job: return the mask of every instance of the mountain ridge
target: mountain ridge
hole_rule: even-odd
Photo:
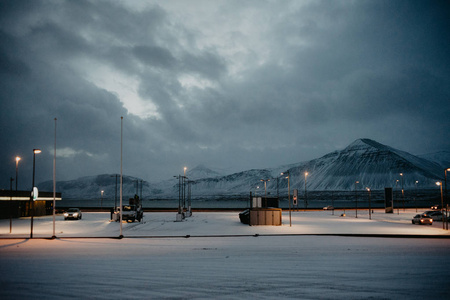
[[[386,187],[398,187],[402,183],[404,188],[413,188],[419,182],[420,187],[434,187],[436,180],[442,180],[443,174],[442,166],[436,162],[436,156],[433,161],[382,144],[367,138],[356,140],[342,150],[336,150],[316,159],[267,169],[253,169],[225,175],[201,165],[187,171],[186,175],[191,181],[192,195],[199,196],[216,195],[247,194],[253,190],[265,188],[261,180],[271,180],[266,182],[266,189],[272,191],[281,191],[286,192],[288,188],[288,180],[279,174],[288,171],[291,189],[307,190],[345,190],[362,189],[369,187],[374,190]],[[74,180],[57,183],[57,190],[62,192],[65,198],[99,198],[102,189],[105,197],[115,196],[116,191],[114,175],[105,174],[94,176],[87,176]],[[144,198],[171,197],[175,199],[178,195],[178,179],[173,178],[157,182],[148,182],[134,176],[124,176],[123,185],[123,193],[127,197],[142,193]],[[52,190],[52,182],[46,182],[39,185],[40,188]]]

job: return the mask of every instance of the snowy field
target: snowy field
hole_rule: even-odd
[[[283,226],[250,226],[239,223],[238,212],[194,212],[193,216],[182,222],[175,222],[175,213],[145,213],[143,223],[122,223],[124,239],[110,238],[119,236],[119,223],[109,221],[109,213],[83,213],[83,220],[65,222],[61,214],[56,217],[56,240],[47,239],[53,234],[52,216],[34,218],[34,239],[29,240],[30,218],[13,219],[11,234],[9,220],[0,220],[0,243],[1,299],[59,299],[63,298],[116,299],[356,299],[418,299],[429,298],[450,299],[450,234],[437,222],[431,226],[411,225],[411,219],[416,213],[414,209],[404,211],[400,209],[399,214],[387,214],[377,209],[369,221],[367,211],[359,210],[357,219],[354,211],[346,211],[346,217],[340,217],[341,211],[292,212],[292,228],[289,224],[289,212],[283,212]]]

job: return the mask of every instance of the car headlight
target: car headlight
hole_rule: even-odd
[[[78,213],[74,213],[73,216],[76,217],[78,216]]]
[[[64,216],[67,217],[68,215],[68,213],[64,213]]]

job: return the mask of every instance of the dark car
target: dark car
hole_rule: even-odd
[[[430,209],[435,210],[440,210],[442,208],[441,205],[434,205],[430,207],[432,208]]]
[[[430,217],[426,215],[422,214],[417,214],[417,215],[413,217],[412,222],[412,224],[426,225],[424,224],[432,225],[433,223],[433,219]]]
[[[441,211],[427,211],[429,212],[425,212],[425,214],[433,219],[433,221],[442,221],[443,219],[443,215]]]
[[[82,218],[82,213],[80,209],[76,208],[69,208],[64,214],[64,219],[66,220],[70,219],[74,219],[78,220]]]

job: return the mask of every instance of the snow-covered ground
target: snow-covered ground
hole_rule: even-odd
[[[182,222],[175,222],[175,213],[146,213],[143,223],[122,223],[124,239],[96,237],[118,237],[120,224],[109,221],[109,213],[83,213],[83,220],[65,222],[62,216],[56,216],[56,239],[28,239],[30,231],[30,218],[13,219],[11,235],[9,220],[0,220],[0,299],[20,299],[41,298],[45,299],[78,298],[108,299],[112,298],[137,299],[252,299],[256,298],[277,299],[283,298],[300,299],[414,299],[438,297],[447,300],[450,290],[450,233],[442,228],[442,222],[437,222],[432,226],[411,225],[411,218],[416,214],[415,209],[404,211],[400,210],[388,215],[377,209],[369,221],[367,211],[359,210],[357,219],[354,211],[346,211],[346,217],[340,217],[340,211],[291,212],[292,226],[289,226],[289,212],[283,212],[283,226],[250,226],[239,223],[238,212],[194,212],[193,216]],[[34,237],[49,237],[53,234],[52,216],[34,218]],[[378,237],[352,236],[353,235],[399,235],[394,237]],[[418,234],[429,238],[417,238]],[[440,235],[448,238],[435,238]]]

